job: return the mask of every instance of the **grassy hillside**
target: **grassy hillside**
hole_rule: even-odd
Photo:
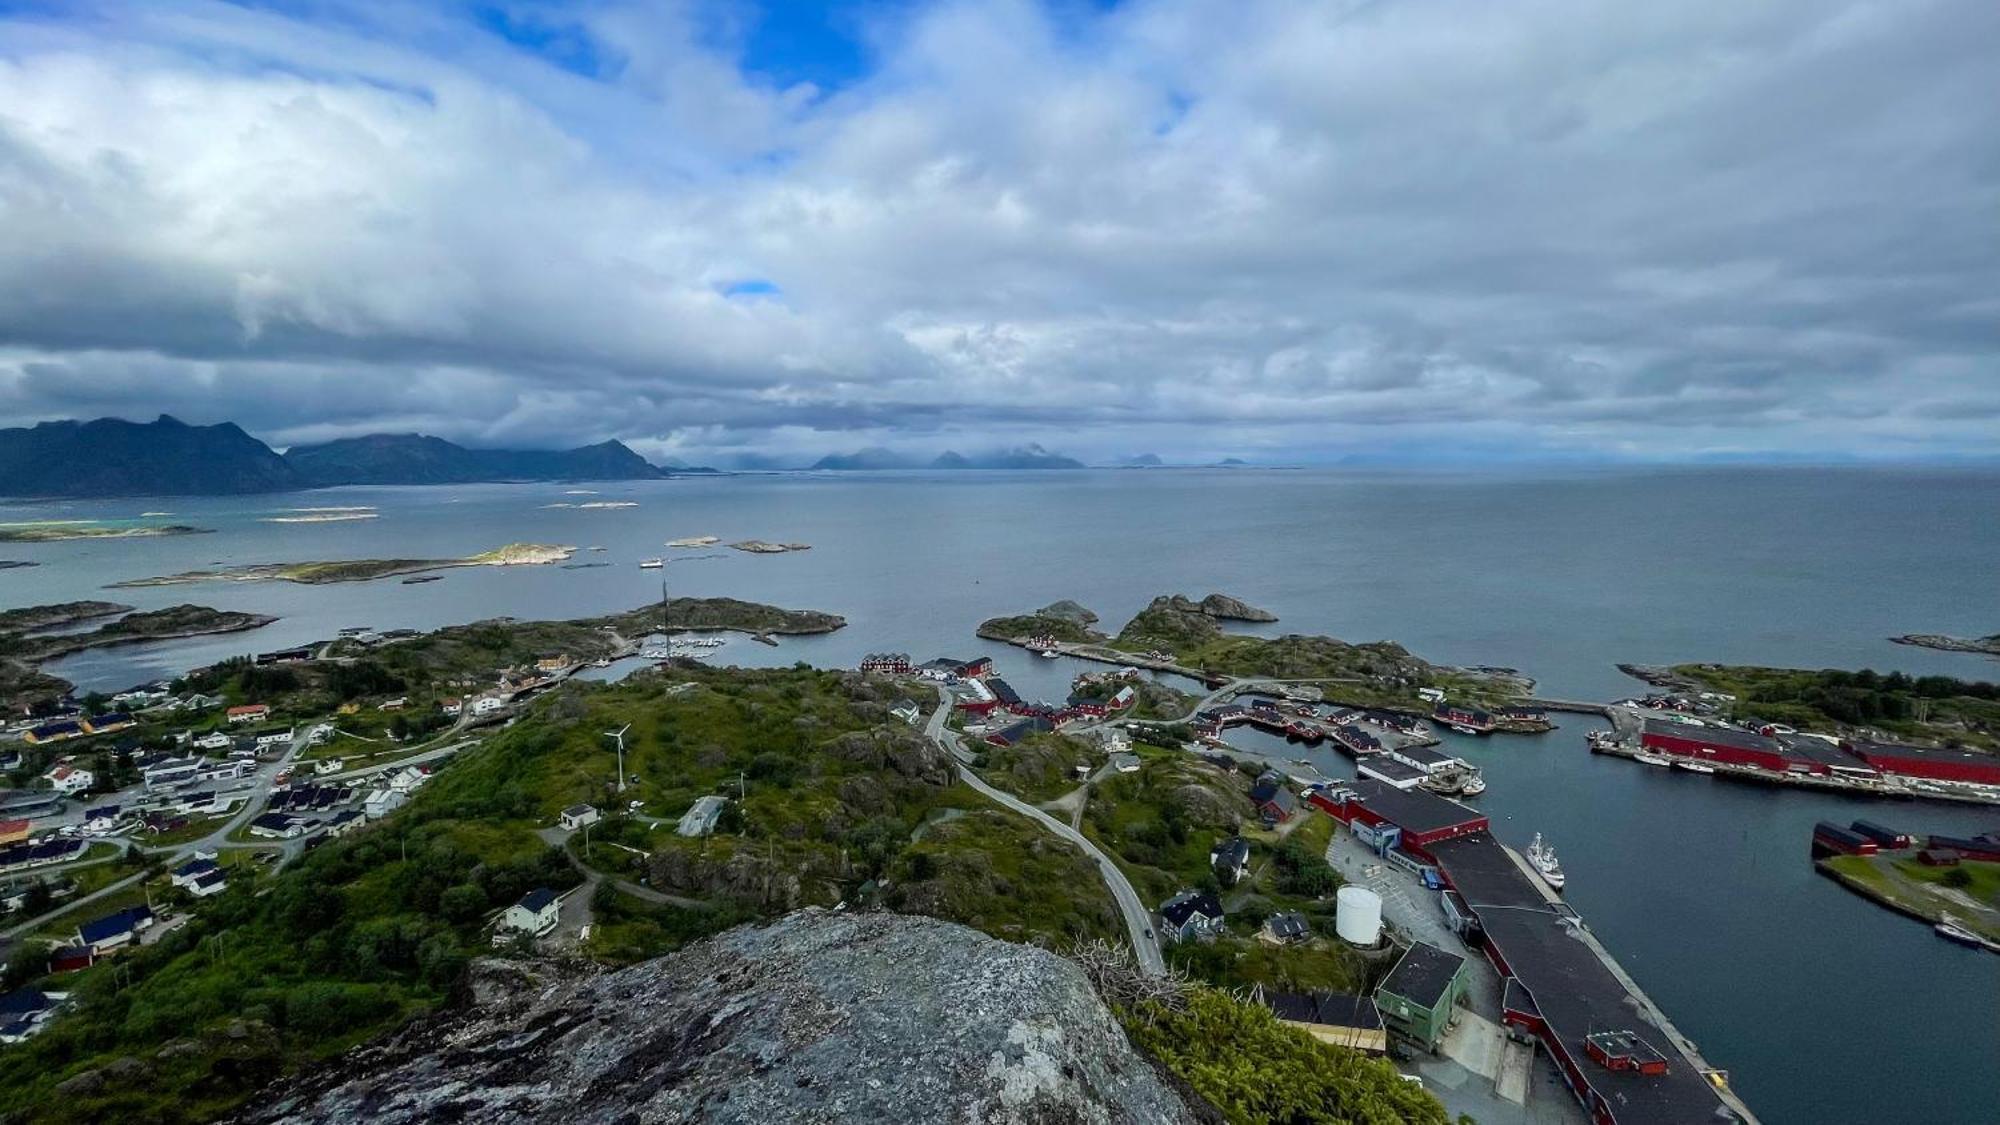
[[[1729,710],[1733,717],[1753,717],[1812,730],[1830,732],[1867,726],[1897,737],[2000,750],[2000,683],[1965,681],[1943,676],[1913,677],[1901,672],[1790,669],[1708,664],[1677,665],[1670,670],[1677,677],[1711,691],[1735,695]]]
[[[490,915],[535,886],[568,887],[580,880],[567,858],[534,834],[570,803],[640,800],[645,814],[672,819],[706,792],[734,799],[715,838],[688,841],[647,820],[614,818],[594,828],[592,860],[610,875],[649,882],[691,902],[660,907],[611,888],[599,891],[602,927],[591,950],[614,962],[654,956],[718,929],[811,903],[856,900],[864,885],[890,875],[884,905],[970,923],[1006,938],[1057,945],[1118,932],[1106,892],[1079,854],[957,785],[942,753],[885,713],[894,689],[853,674],[797,669],[758,671],[697,669],[610,686],[573,685],[543,702],[531,716],[456,760],[391,818],[308,853],[257,894],[235,889],[199,907],[192,921],[158,944],[61,981],[78,992],[79,1008],[26,1045],[0,1048],[0,1120],[71,1122],[208,1120],[226,1111],[270,1078],[342,1050],[450,999],[468,958],[490,952],[485,926]],[[613,744],[601,732],[627,724],[628,792],[616,795]],[[621,867],[598,855],[627,855],[613,840],[645,854]]]

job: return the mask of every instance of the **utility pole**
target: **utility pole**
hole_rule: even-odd
[[[604,736],[616,739],[617,755],[617,792],[622,793],[626,790],[625,775],[623,764],[624,736],[630,728],[630,723],[616,731],[605,732]]]

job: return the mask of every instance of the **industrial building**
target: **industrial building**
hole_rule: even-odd
[[[1419,941],[1409,948],[1377,989],[1374,1002],[1390,1034],[1422,1050],[1434,1052],[1450,1024],[1456,1005],[1465,994],[1470,979],[1464,958]]]

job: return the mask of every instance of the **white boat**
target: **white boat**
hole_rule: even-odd
[[[1634,755],[1634,759],[1650,766],[1663,767],[1668,767],[1673,764],[1671,760],[1662,756],[1641,752]]]
[[[1448,727],[1455,732],[1464,735],[1475,736],[1480,734],[1481,732],[1475,728],[1457,723],[1447,723]]]
[[[1061,655],[1056,649],[1045,649],[1040,651],[1039,655],[1044,658],[1052,659],[1057,658]]]
[[[1711,775],[1717,772],[1714,766],[1699,762],[1686,760],[1681,760],[1674,763],[1677,768],[1698,774]]]
[[[660,558],[651,558],[641,560],[638,565],[642,569],[657,569],[662,568],[664,564],[664,560]]]
[[[1479,772],[1473,772],[1465,781],[1461,790],[1461,794],[1468,797],[1475,796],[1484,792],[1487,786]]]
[[[588,547],[588,550],[592,552],[605,552],[608,548],[598,545],[593,545]]]
[[[1527,858],[1547,885],[1553,890],[1560,892],[1567,881],[1553,848],[1545,844],[1539,832],[1534,835],[1527,852]]]

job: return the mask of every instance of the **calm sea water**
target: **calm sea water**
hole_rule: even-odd
[[[982,618],[1075,597],[1114,627],[1159,592],[1228,592],[1280,614],[1279,630],[1398,641],[1432,661],[1519,666],[1549,695],[1604,700],[1636,690],[1612,665],[1701,659],[2000,677],[2000,662],[1887,644],[1902,631],[1984,634],[2000,629],[2000,474],[1950,471],[1734,470],[1473,475],[1247,471],[1126,471],[753,477],[594,485],[590,496],[556,485],[341,489],[274,497],[0,506],[0,520],[123,517],[161,509],[215,534],[171,539],[0,546],[0,557],[39,560],[41,567],[0,571],[0,606],[104,596],[148,608],[190,601],[283,615],[255,634],[84,654],[51,669],[89,688],[116,688],[243,652],[319,640],[348,625],[431,627],[498,615],[557,619],[627,609],[660,595],[725,595],[845,614],[849,629],[772,648],[732,641],[719,660],[847,666],[868,650],[992,654],[1024,694],[1058,697],[1077,667],[978,644],[971,631]],[[2000,811],[1783,793],[1588,755],[1580,719],[1545,737],[1453,741],[1486,771],[1497,834],[1519,845],[1539,829],[1562,851],[1573,901],[1603,941],[1769,1122],[1991,1121],[2000,1091],[2000,957],[1957,948],[1815,876],[1806,857],[1811,823],[1864,815],[1921,832],[2000,827]],[[604,546],[609,568],[460,570],[432,584],[222,584],[102,592],[110,581],[224,564],[336,558],[462,556],[518,540]],[[666,549],[666,539],[702,534],[812,543],[813,551],[779,556]],[[270,524],[288,508],[374,505],[380,518],[350,523]],[[628,509],[551,508],[547,505],[636,500]],[[648,555],[675,559],[663,572],[635,568]]]

